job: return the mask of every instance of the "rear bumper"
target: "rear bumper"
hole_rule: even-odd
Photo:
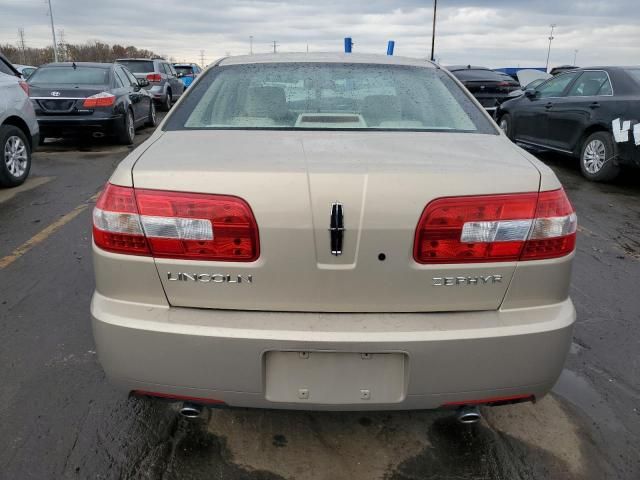
[[[122,119],[122,115],[117,116],[103,117],[83,116],[75,117],[65,116],[39,116],[38,120],[41,136],[52,136],[58,134],[87,132],[99,131],[108,134],[115,133],[118,126]]]
[[[213,399],[238,407],[334,410],[428,409],[451,403],[518,395],[533,395],[538,399],[550,390],[561,372],[571,341],[575,310],[570,300],[544,307],[482,312],[408,314],[335,314],[226,311],[166,307],[113,300],[95,292],[91,306],[94,335],[101,363],[110,380],[127,392],[138,390],[178,396]],[[280,351],[309,352],[397,353],[404,355],[403,388],[395,401],[378,403],[373,392],[371,398],[343,403],[330,401],[318,403],[303,399],[270,401],[266,392],[270,380],[266,363],[267,353]],[[358,377],[337,369],[331,372],[334,381],[321,396],[331,399],[331,389],[363,388]],[[281,371],[277,375],[281,383],[288,373]],[[295,391],[306,385],[287,385]],[[376,387],[386,383],[383,377]]]

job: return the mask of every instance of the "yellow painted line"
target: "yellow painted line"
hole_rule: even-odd
[[[43,229],[17,248],[10,254],[0,259],[0,269],[3,269],[10,265],[36,246],[43,242],[63,226],[71,221],[88,208],[90,207],[90,202],[95,201],[99,193],[98,193],[91,197],[84,203],[76,207],[71,211]]]

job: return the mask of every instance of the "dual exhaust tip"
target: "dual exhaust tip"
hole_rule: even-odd
[[[481,415],[477,406],[463,406],[456,411],[456,420],[461,424],[469,425],[478,423],[481,419]],[[188,419],[193,419],[198,418],[201,414],[203,409],[202,405],[195,404],[190,402],[183,402],[179,409],[180,415]]]

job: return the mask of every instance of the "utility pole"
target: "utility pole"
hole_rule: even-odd
[[[433,22],[432,31],[431,55],[430,57],[431,61],[435,60],[434,54],[435,42],[436,21],[437,7],[437,0],[434,0]]]
[[[66,47],[65,40],[64,29],[59,29],[58,32],[59,44],[58,44],[60,56],[62,61],[66,61]]]
[[[54,25],[54,21],[52,9],[51,0],[48,0],[49,13],[51,26],[51,30],[53,39],[53,46],[54,58],[55,62],[58,62],[57,44]]]
[[[201,66],[204,70],[205,67],[204,58],[204,50],[200,50],[200,54]]]
[[[551,32],[549,38],[549,42],[547,58],[546,65],[546,70],[548,73],[549,61],[550,57],[551,43],[554,38],[553,35],[556,24],[551,24]]]
[[[275,39],[272,43],[273,43],[273,52],[274,54],[277,53],[277,46],[279,45]]]
[[[574,55],[573,64],[571,65],[576,66],[577,56],[577,55],[579,51],[577,48],[575,51],[574,49]]]
[[[26,64],[26,44],[25,39],[24,28],[19,28],[18,31],[18,39],[19,37],[18,45],[21,51],[21,60],[22,64]]]
[[[250,51],[249,52],[251,56],[253,53],[253,35],[249,36],[250,47]]]

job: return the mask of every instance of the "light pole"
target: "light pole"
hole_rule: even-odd
[[[253,52],[253,36],[251,36],[253,35],[249,36],[250,46],[250,53],[252,56]]]
[[[48,0],[49,11],[51,27],[52,34],[53,40],[53,46],[54,58],[55,62],[58,62],[57,44],[54,26],[54,20],[52,10],[51,0]]]
[[[551,32],[549,38],[549,42],[547,58],[546,65],[546,71],[548,71],[550,54],[551,47],[551,43],[554,38],[553,35],[556,24],[551,24]]]
[[[574,49],[574,55],[573,64],[571,65],[576,66],[577,55],[579,51],[577,48],[575,51]]]
[[[431,55],[430,60],[434,61],[435,34],[436,24],[437,2],[437,0],[434,0],[433,22],[432,31]]]

